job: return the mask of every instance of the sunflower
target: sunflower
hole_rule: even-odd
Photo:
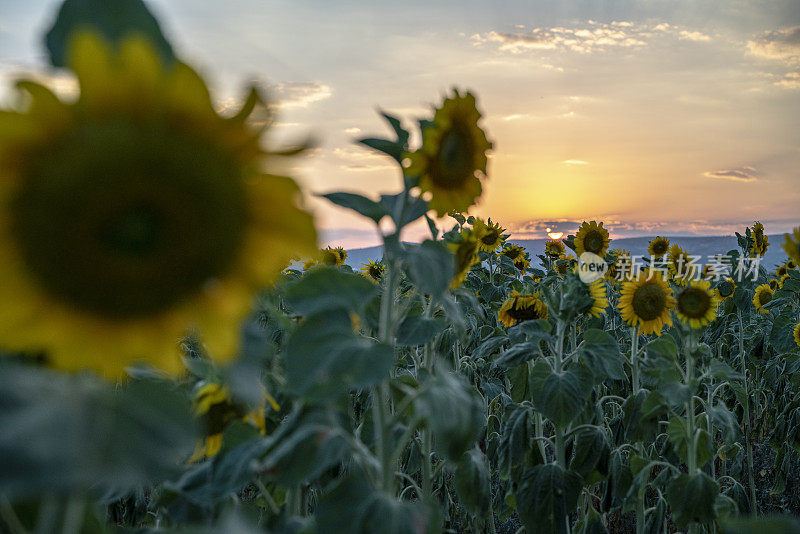
[[[363,274],[365,276],[375,283],[381,282],[385,269],[385,265],[381,262],[376,262],[373,260],[369,260],[368,263],[363,263],[360,270]]]
[[[560,257],[555,260],[554,265],[556,272],[563,275],[568,273],[572,269],[576,266],[576,259],[571,255],[566,255],[562,254]]]
[[[562,255],[565,251],[565,246],[562,240],[548,240],[545,244],[545,254],[552,258],[557,258]]]
[[[472,266],[479,261],[477,253],[478,251],[478,242],[474,232],[468,229],[463,229],[460,234],[460,240],[457,242],[448,243],[448,247],[455,256],[455,275],[449,287],[454,288],[460,287],[466,278],[467,274]]]
[[[686,285],[689,280],[696,274],[696,265],[692,264],[692,258],[684,249],[677,245],[674,245],[669,248],[668,255],[668,268],[674,282],[679,285]]]
[[[788,260],[785,265],[786,265],[787,269],[790,270],[794,269],[797,267],[797,263],[793,260]]]
[[[253,292],[275,277],[295,253],[309,253],[317,240],[311,216],[298,208],[299,188],[290,178],[264,174],[259,169],[267,153],[260,146],[261,128],[253,128],[246,121],[261,98],[254,89],[236,117],[221,117],[215,112],[206,85],[200,76],[184,63],[163,64],[146,40],[134,36],[123,41],[114,54],[100,38],[86,32],[73,37],[69,58],[80,85],[80,98],[65,103],[47,88],[32,81],[20,81],[17,86],[29,96],[26,109],[0,112],[0,267],[0,347],[21,351],[45,351],[52,365],[66,370],[93,369],[110,378],[122,377],[125,367],[142,359],[175,374],[182,369],[177,342],[189,328],[199,327],[211,355],[224,360],[234,355],[238,332],[236,325],[249,310]]]
[[[329,266],[338,267],[344,264],[347,257],[347,252],[341,247],[331,247],[329,246],[320,251],[320,260],[322,264]]]
[[[800,347],[800,323],[798,323],[795,327],[793,331],[793,335],[795,343]]]
[[[776,279],[771,279],[768,284],[770,288],[773,292],[779,288],[779,281]]]
[[[793,229],[792,233],[784,233],[785,241],[782,246],[787,254],[796,264],[800,264],[800,227],[798,227]]]
[[[520,322],[537,319],[547,319],[548,311],[546,304],[540,298],[538,293],[521,295],[515,290],[502,305],[498,313],[498,320],[504,325],[508,327],[512,326]]]
[[[677,296],[675,310],[679,319],[694,329],[698,329],[708,324],[712,321],[716,319],[716,312],[721,300],[715,291],[711,289],[711,283],[707,280],[698,280],[696,281],[690,281],[680,292]]]
[[[670,243],[669,239],[665,237],[657,236],[649,242],[648,252],[652,257],[656,258],[660,258],[666,255],[670,247]]]
[[[480,176],[486,176],[487,160],[486,152],[492,148],[492,143],[488,141],[484,132],[478,125],[481,114],[477,109],[474,95],[468,92],[462,96],[456,89],[453,97],[446,98],[441,107],[436,110],[431,125],[423,130],[423,142],[421,148],[405,155],[408,164],[404,168],[404,175],[411,177],[419,177],[419,186],[422,191],[431,193],[429,207],[437,212],[440,217],[452,210],[463,212],[473,205],[482,192]]]
[[[788,273],[789,268],[785,263],[784,265],[778,266],[776,269],[776,277],[779,278]]]
[[[502,245],[504,241],[503,234],[506,230],[497,223],[492,223],[490,218],[487,223],[476,217],[472,228],[478,240],[479,249],[483,251],[492,252]]]
[[[660,336],[664,325],[672,326],[670,310],[675,306],[676,302],[668,283],[664,279],[661,272],[644,269],[635,280],[623,282],[618,306],[621,311],[622,319],[631,326],[638,325],[641,333],[646,335],[654,333]]]
[[[525,249],[519,245],[511,244],[506,243],[501,252],[502,255],[508,258],[513,261],[517,260],[521,256],[525,256]]]
[[[760,312],[765,314],[770,313],[768,309],[764,308],[765,305],[771,301],[774,293],[774,291],[769,284],[762,284],[756,288],[752,301],[756,309]]]
[[[761,222],[756,221],[753,226],[751,234],[752,242],[750,250],[751,256],[762,256],[766,253],[769,243],[767,236],[764,233],[764,228]]]
[[[608,268],[606,272],[606,279],[616,284],[624,280],[633,278],[635,274],[633,271],[634,266],[630,251],[623,249],[615,249],[608,252],[613,256],[613,261],[608,262]]]
[[[736,288],[736,285],[732,278],[727,277],[719,283],[715,289],[721,301],[725,301],[728,297],[732,296]]]
[[[515,267],[522,273],[525,273],[530,266],[530,262],[528,258],[524,255],[517,258],[514,262]]]
[[[789,275],[790,274],[786,273],[778,279],[778,288],[782,288],[787,279],[789,279]]]
[[[218,383],[210,383],[200,383],[194,397],[194,412],[196,416],[202,419],[205,436],[197,446],[189,461],[193,462],[212,457],[218,453],[222,446],[223,432],[230,423],[236,420],[242,420],[252,425],[262,434],[266,433],[265,411],[267,402],[276,412],[281,409],[272,396],[264,391],[264,401],[260,406],[250,409],[233,401],[227,387]]]
[[[593,300],[590,308],[587,313],[594,317],[598,317],[606,312],[606,308],[609,306],[605,283],[601,280],[596,280],[588,285],[589,292]]]
[[[575,235],[574,242],[575,250],[578,258],[585,252],[590,252],[602,256],[608,248],[610,241],[608,231],[604,228],[602,222],[598,224],[596,221],[586,222],[584,221],[579,228]]]

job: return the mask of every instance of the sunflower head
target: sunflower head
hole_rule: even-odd
[[[774,293],[774,291],[769,284],[762,284],[757,287],[752,301],[757,311],[765,314],[769,313],[769,309],[763,307],[771,301]]]
[[[795,264],[800,264],[800,227],[798,227],[793,229],[792,233],[788,233],[784,234],[785,241],[782,245],[789,258],[795,262]]]
[[[607,296],[606,286],[604,280],[596,280],[587,286],[592,299],[591,306],[586,313],[594,317],[598,317],[601,315],[606,313],[606,310],[609,304]]]
[[[779,287],[779,280],[777,279],[771,279],[769,282],[769,286],[772,291],[774,291],[778,289]]]
[[[564,275],[573,270],[578,262],[571,254],[567,255],[563,254],[559,257],[558,257],[554,263],[554,267],[555,271],[559,274]]]
[[[377,262],[373,260],[369,260],[367,263],[363,264],[360,270],[363,274],[365,276],[375,283],[381,282],[385,269],[385,265],[381,262]]]
[[[691,281],[677,294],[675,311],[680,320],[694,329],[698,329],[706,325],[710,322],[716,319],[716,312],[720,302],[720,298],[712,288],[709,280],[698,280],[696,281]]]
[[[718,284],[716,288],[718,295],[722,301],[733,295],[736,288],[736,285],[732,278],[727,277]]]
[[[462,96],[456,89],[453,96],[445,99],[441,107],[436,109],[433,121],[424,129],[422,146],[414,152],[405,154],[407,164],[404,168],[405,176],[418,177],[421,191],[431,193],[429,206],[442,216],[449,211],[463,212],[473,205],[482,192],[480,177],[486,176],[487,160],[486,152],[493,147],[478,124],[481,114],[477,109],[474,95],[468,92]]]
[[[602,222],[591,221],[582,223],[577,232],[574,239],[574,244],[576,253],[579,257],[585,252],[591,252],[602,257],[608,248],[610,241],[608,231],[604,228]]]
[[[476,217],[472,228],[478,240],[479,250],[490,252],[494,251],[503,244],[504,240],[503,235],[505,231],[498,223],[492,223],[490,218],[487,223]]]
[[[77,101],[63,102],[47,88],[32,81],[19,82],[18,87],[29,95],[24,108],[0,113],[0,244],[0,273],[6,281],[0,288],[0,302],[15,303],[0,309],[0,345],[11,350],[44,349],[56,366],[71,370],[90,368],[117,379],[132,362],[144,359],[174,373],[182,370],[177,342],[189,328],[198,327],[211,354],[222,359],[233,356],[237,337],[235,324],[248,312],[252,293],[279,273],[294,254],[312,251],[316,238],[311,218],[297,206],[299,190],[291,179],[261,173],[266,153],[260,146],[261,129],[250,126],[246,120],[261,100],[254,89],[239,114],[229,118],[217,115],[203,80],[183,62],[164,64],[146,40],[134,36],[123,41],[115,51],[93,33],[74,36],[68,62],[78,78],[81,93]]]
[[[634,277],[632,258],[629,250],[615,248],[609,251],[609,255],[613,258],[608,259],[608,268],[606,272],[606,279],[616,284],[626,278],[630,279]]]
[[[665,256],[669,250],[670,246],[670,242],[668,238],[659,236],[657,236],[649,242],[648,252],[652,257],[659,258]]]
[[[329,246],[320,251],[320,263],[329,266],[338,267],[344,264],[347,257],[347,252],[341,247],[331,247]]]
[[[548,309],[546,305],[540,298],[538,293],[521,295],[515,290],[502,305],[498,313],[498,320],[504,325],[509,327],[523,321],[539,319],[546,319],[548,315]]]
[[[565,253],[565,246],[562,240],[548,240],[545,244],[545,254],[552,258],[557,258]]]
[[[696,265],[692,264],[692,258],[684,249],[677,245],[674,245],[669,248],[668,255],[668,269],[675,283],[679,285],[685,285],[695,274]]]
[[[797,268],[797,263],[793,260],[789,259],[785,264],[788,270],[792,270],[796,268]]]
[[[637,326],[642,334],[655,334],[660,336],[664,325],[672,326],[670,311],[675,306],[676,302],[671,289],[660,271],[651,271],[645,268],[636,279],[623,282],[618,306],[623,320],[631,326]]]
[[[518,245],[514,244],[506,243],[502,249],[501,254],[506,257],[515,262],[520,256],[525,256],[525,249]]]
[[[479,261],[477,252],[479,247],[477,238],[474,232],[468,229],[463,229],[460,234],[457,242],[448,243],[448,247],[454,255],[455,267],[455,275],[449,287],[454,288],[460,287],[464,281],[471,267]]]
[[[752,241],[750,251],[751,256],[762,256],[766,253],[769,243],[767,236],[764,233],[764,228],[761,222],[756,221],[751,230],[751,237]]]

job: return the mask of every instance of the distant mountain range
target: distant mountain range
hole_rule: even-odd
[[[717,254],[725,254],[732,249],[738,249],[737,238],[733,236],[712,236],[698,237],[670,237],[671,244],[677,244],[686,250],[691,255],[703,256],[699,263],[703,264],[707,262],[707,257]],[[768,270],[773,270],[777,265],[785,262],[787,257],[781,245],[784,241],[783,234],[767,236],[770,244],[765,256],[762,261],[762,265]],[[347,264],[357,270],[370,259],[377,260],[382,257],[382,247],[377,246],[365,248],[348,250]],[[620,248],[630,251],[633,256],[641,255],[646,256],[648,244],[652,237],[615,238],[611,244],[612,248]],[[534,239],[520,240],[510,239],[509,242],[522,246],[528,251],[533,262],[537,254],[543,254],[545,239]]]

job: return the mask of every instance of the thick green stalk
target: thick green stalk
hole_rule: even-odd
[[[741,370],[743,376],[744,400],[744,421],[747,462],[748,480],[751,505],[751,515],[757,515],[757,505],[754,478],[753,459],[753,453],[751,435],[752,434],[750,416],[750,400],[749,396],[746,359],[744,345],[744,329],[741,311],[739,310],[737,314],[739,330],[738,336]]]
[[[390,407],[390,395],[388,379],[379,386],[377,391],[373,391],[373,411],[376,429],[376,448],[381,467],[381,488],[389,494],[394,494],[394,472],[392,456],[391,433],[390,422],[391,418]],[[385,283],[381,303],[378,338],[381,342],[393,346],[392,333],[392,326],[394,307],[394,297],[396,278],[396,268],[394,261],[390,259],[387,263],[385,275]]]
[[[633,326],[632,330],[631,363],[632,367],[632,391],[635,396],[640,388],[640,378],[638,354],[638,347],[639,335],[638,326]]]

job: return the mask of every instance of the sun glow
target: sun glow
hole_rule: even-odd
[[[551,239],[556,240],[557,240],[563,237],[563,232],[548,232],[548,234],[547,234]]]

